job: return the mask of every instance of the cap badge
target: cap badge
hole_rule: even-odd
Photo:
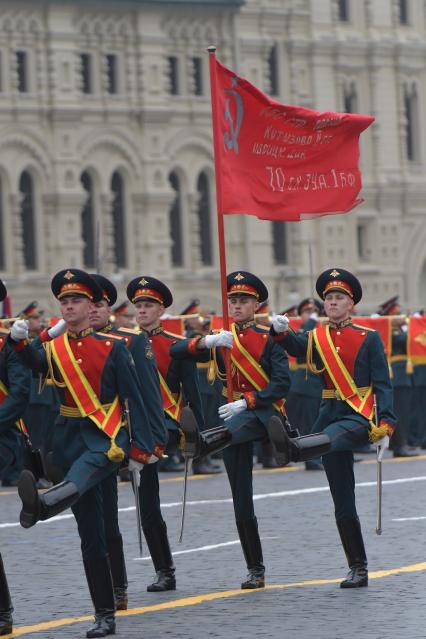
[[[244,276],[240,273],[238,273],[235,277],[234,279],[238,281],[240,281],[244,279]]]
[[[74,276],[74,274],[69,270],[64,274],[64,278],[68,280],[72,279]]]
[[[331,272],[330,271],[330,276],[334,277],[334,278],[338,276],[339,275],[341,274],[335,269]]]
[[[144,286],[148,284],[148,281],[144,278],[142,278],[139,282],[140,285]]]

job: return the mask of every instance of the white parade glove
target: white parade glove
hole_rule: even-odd
[[[219,415],[225,422],[247,409],[247,405],[246,401],[244,398],[235,401],[231,403],[225,404],[219,407],[218,412]]]
[[[134,471],[138,471],[134,474],[136,475],[137,483],[138,487],[140,484],[140,471],[142,471],[145,465],[133,459],[129,459],[129,463],[128,466],[129,470],[132,475]]]
[[[385,451],[389,448],[390,439],[387,435],[377,442],[377,461],[382,462]]]
[[[273,314],[272,319],[272,325],[276,333],[282,333],[287,331],[289,326],[290,321],[288,317],[284,315],[281,315]]]
[[[401,327],[401,331],[405,333],[409,332],[408,331],[408,326],[407,324],[403,324]]]
[[[13,341],[18,342],[21,340],[28,339],[29,330],[28,329],[28,320],[16,320],[12,326],[10,332],[11,337]]]
[[[53,339],[63,334],[67,329],[67,324],[65,320],[61,319],[52,327],[47,330],[48,334],[51,339]]]
[[[205,345],[207,349],[212,349],[210,348],[222,346],[228,348],[232,348],[233,339],[233,335],[231,331],[224,330],[219,333],[208,335],[204,338],[205,340]]]
[[[369,316],[372,318],[377,318],[381,317],[381,315],[377,313],[373,313]]]
[[[148,464],[153,464],[157,462],[158,462],[159,458],[156,455],[152,454],[148,461]]]
[[[318,320],[318,313],[315,311],[310,314],[309,318],[315,320],[315,321]]]

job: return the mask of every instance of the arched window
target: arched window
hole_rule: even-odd
[[[21,175],[19,183],[19,189],[22,196],[21,206],[22,237],[23,241],[24,261],[25,267],[30,270],[35,270],[37,266],[37,258],[35,238],[35,221],[34,186],[33,179],[28,171],[24,171]]]
[[[272,221],[272,230],[273,250],[274,262],[277,264],[286,264],[288,261],[288,249],[287,226],[286,222],[280,221]]]
[[[277,45],[275,44],[270,48],[267,61],[268,67],[269,76],[270,88],[269,92],[271,96],[279,96],[279,59]]]
[[[209,180],[206,174],[203,172],[198,176],[197,187],[199,197],[198,204],[199,227],[201,259],[202,264],[208,266],[213,264],[211,228],[210,193],[210,185]]]
[[[115,262],[118,268],[124,268],[127,266],[126,253],[125,230],[125,194],[124,181],[122,175],[118,172],[114,172],[111,181],[111,188],[113,196],[112,209],[113,230],[114,234],[114,248]]]
[[[405,113],[406,155],[407,160],[412,161],[419,161],[419,141],[420,137],[419,122],[419,113],[417,88],[415,83],[410,84],[406,83],[404,86],[404,109]]]
[[[4,198],[3,183],[0,177],[0,271],[6,270],[5,247],[5,231],[4,208]]]
[[[183,266],[183,255],[182,232],[182,212],[181,191],[179,178],[175,172],[172,172],[169,177],[170,184],[175,192],[175,197],[170,209],[170,232],[172,241],[171,256],[173,266]]]
[[[96,243],[95,239],[96,235],[95,229],[94,208],[93,179],[87,171],[81,175],[81,182],[87,195],[86,199],[84,203],[81,215],[82,221],[82,238],[84,242],[83,255],[83,262],[85,267],[95,268],[96,264]]]
[[[343,109],[345,113],[358,113],[358,97],[356,84],[353,80],[350,83],[345,85],[344,89],[343,100]]]

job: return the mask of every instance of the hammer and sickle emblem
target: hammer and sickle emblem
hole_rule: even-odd
[[[234,150],[237,155],[239,153],[238,142],[238,138],[242,123],[244,111],[242,98],[238,92],[232,89],[225,89],[225,93],[234,98],[236,109],[236,124],[233,119],[230,110],[230,98],[226,97],[226,104],[224,116],[226,121],[229,123],[229,130],[224,132],[224,141],[228,150]],[[234,77],[232,81],[232,86],[237,86],[238,82],[238,78]]]

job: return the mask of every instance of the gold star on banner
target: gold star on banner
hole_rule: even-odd
[[[238,273],[235,277],[234,279],[238,281],[240,281],[244,279],[244,276],[240,273]]]
[[[330,273],[331,276],[335,278],[336,277],[341,274],[335,269]]]
[[[69,270],[64,274],[64,278],[68,280],[72,279],[74,276],[74,274]]]
[[[414,341],[419,343],[420,344],[424,347],[426,347],[426,331],[418,335],[414,338]]]
[[[140,285],[144,286],[148,284],[148,281],[144,278],[142,278],[139,282]]]

